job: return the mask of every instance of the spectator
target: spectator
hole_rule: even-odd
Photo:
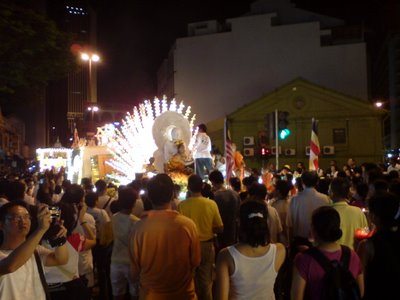
[[[285,247],[281,244],[270,244],[268,222],[268,213],[266,207],[263,203],[252,201],[247,201],[240,206],[240,233],[239,243],[224,249],[219,253],[217,261],[216,299],[220,300],[227,299],[275,299],[274,292],[274,284],[278,271],[282,265],[285,258]]]
[[[112,202],[116,200],[116,199],[111,196],[107,195],[107,184],[104,180],[100,179],[95,182],[96,192],[98,194],[99,198],[98,198],[99,203],[98,204],[99,208],[106,210],[110,218],[111,218],[112,214],[110,208],[111,201]]]
[[[361,241],[358,250],[358,252],[364,266],[365,274],[365,295],[364,299],[368,300],[373,299],[394,299],[398,293],[398,285],[400,281],[400,238],[399,221],[400,217],[399,198],[392,194],[388,193],[382,193],[369,199],[369,210],[372,221],[376,227],[376,232],[371,238]]]
[[[214,240],[214,233],[222,233],[224,228],[220,214],[216,203],[212,200],[206,198],[201,195],[201,192],[203,183],[201,177],[197,175],[191,175],[188,180],[188,187],[191,197],[184,201],[182,201],[178,207],[178,211],[183,215],[193,220],[196,225],[199,235],[201,251],[201,262],[195,273],[196,293],[199,300],[207,300],[212,299],[212,284],[213,280],[212,276],[215,259]]]
[[[281,240],[280,236],[283,230],[279,215],[276,209],[269,205],[266,200],[267,192],[265,185],[257,183],[253,183],[249,190],[249,201],[256,201],[266,205],[267,209],[268,215],[267,221],[270,232],[270,238],[271,242],[275,243]]]
[[[274,197],[271,202],[271,206],[276,209],[280,219],[281,224],[283,229],[282,234],[280,241],[286,246],[288,246],[288,241],[286,223],[287,214],[289,207],[290,203],[289,194],[290,189],[290,185],[287,181],[283,180],[278,180],[275,184],[275,188]]]
[[[313,256],[306,252],[297,254],[294,263],[293,277],[291,293],[291,300],[298,300],[307,299],[316,300],[324,299],[324,279],[325,271],[319,263],[315,260]],[[338,242],[342,234],[340,227],[340,217],[336,210],[331,207],[324,206],[316,209],[312,215],[312,234],[317,245],[316,250],[320,252],[331,261],[335,260],[339,262],[343,251],[341,246]],[[363,295],[364,284],[361,263],[359,258],[353,250],[350,250],[349,270],[353,276],[357,281],[361,296]]]
[[[171,203],[173,195],[173,181],[165,174],[158,174],[148,182],[148,195],[154,209],[150,211],[145,211],[142,219],[135,224],[131,233],[129,249],[132,276],[133,280],[140,280],[140,299],[196,299],[193,278],[193,272],[200,262],[200,248],[196,225],[188,218],[171,209]]]
[[[111,269],[110,273],[111,278],[112,292],[115,300],[124,299],[126,292],[126,287],[129,286],[129,293],[132,299],[138,298],[138,281],[133,281],[130,275],[129,248],[128,249],[129,241],[129,236],[134,224],[140,219],[133,214],[132,211],[138,196],[137,192],[133,188],[127,187],[121,189],[120,188],[118,200],[121,210],[112,217],[112,221],[114,240],[111,259]]]
[[[333,204],[334,209],[338,211],[341,220],[340,227],[342,231],[342,236],[339,243],[348,247],[354,249],[355,244],[355,240],[354,236],[356,229],[368,227],[368,223],[365,215],[360,208],[353,206],[348,205],[349,200],[348,200],[350,185],[348,180],[343,178],[337,177],[332,180],[330,187],[330,193]]]
[[[237,240],[237,220],[240,202],[240,197],[235,191],[229,190],[224,187],[224,178],[221,172],[217,170],[213,170],[209,175],[209,179],[213,185],[214,195],[214,200],[217,204],[219,212],[221,216],[224,226],[223,233],[218,234],[218,245],[220,249],[235,244]]]
[[[50,212],[46,206],[40,206],[37,213],[38,226],[31,235],[27,236],[30,230],[31,224],[31,217],[24,202],[18,201],[3,204],[0,210],[0,227],[3,234],[3,240],[0,246],[0,299],[29,299],[46,300],[45,282],[41,281],[40,273],[43,273],[42,265],[49,266],[63,265],[67,263],[68,259],[68,255],[66,245],[57,248],[53,251],[46,249],[38,244],[50,225]],[[65,227],[62,227],[57,236],[66,236],[66,231]]]
[[[311,232],[311,216],[313,211],[320,206],[325,206],[330,204],[329,196],[317,192],[315,188],[318,182],[318,177],[316,172],[306,171],[301,176],[301,178],[304,190],[300,192],[290,200],[291,201],[287,215],[286,224],[288,228],[289,243],[296,238],[296,240],[302,240],[306,245]]]

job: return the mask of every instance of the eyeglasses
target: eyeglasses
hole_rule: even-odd
[[[9,215],[5,217],[5,219],[10,221],[13,222],[24,221],[28,221],[29,219],[29,221],[33,218],[28,214],[24,214],[26,215]]]

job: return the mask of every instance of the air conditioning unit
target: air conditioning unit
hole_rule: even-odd
[[[271,148],[271,155],[276,155],[276,147],[274,146],[272,147]],[[281,150],[281,146],[279,146],[278,149],[278,154],[280,155],[282,153]]]
[[[325,155],[334,155],[335,153],[335,147],[333,146],[323,146],[322,153]]]
[[[243,145],[246,146],[253,146],[254,144],[254,137],[252,136],[247,136],[243,137]]]
[[[310,146],[306,146],[305,149],[305,154],[306,156],[310,156]]]
[[[243,155],[246,157],[253,157],[254,155],[254,148],[244,148],[243,151]]]
[[[284,151],[285,156],[295,156],[296,154],[296,149],[292,148],[286,148]]]

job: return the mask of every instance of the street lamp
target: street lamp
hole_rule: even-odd
[[[96,94],[95,93],[94,87],[95,88],[92,76],[92,62],[96,63],[100,61],[100,56],[94,53],[81,53],[81,58],[83,61],[87,61],[89,65],[88,66],[89,73],[88,78],[89,85],[88,88],[88,102],[96,103],[97,101],[97,97],[92,97]]]

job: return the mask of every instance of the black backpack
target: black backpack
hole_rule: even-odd
[[[351,251],[348,247],[341,245],[342,252],[340,262],[336,260],[331,261],[319,250],[315,247],[314,247],[307,250],[304,252],[314,258],[324,270],[325,274],[323,279],[324,283],[323,296],[323,300],[360,300],[361,298],[359,288],[355,278],[349,270],[349,264],[351,253]]]

